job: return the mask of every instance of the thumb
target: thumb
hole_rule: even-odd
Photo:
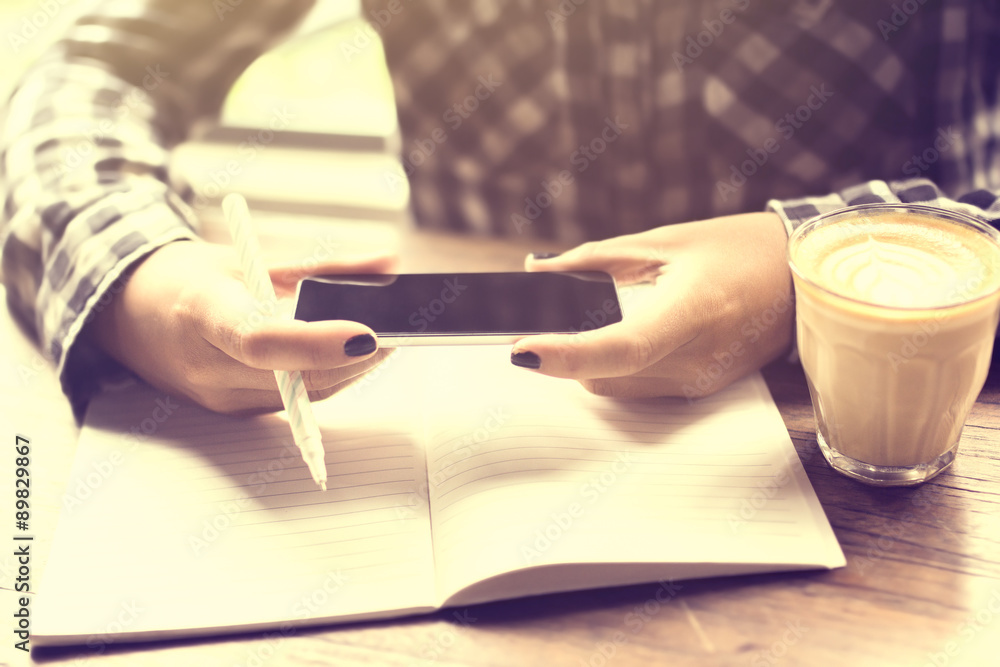
[[[562,378],[583,379],[605,378],[641,374],[647,368],[694,338],[697,332],[691,324],[694,320],[687,311],[689,307],[685,306],[687,290],[672,281],[662,280],[653,288],[657,291],[650,300],[650,306],[633,313],[623,313],[623,321],[602,328],[573,334],[552,334],[522,338],[512,347],[512,363],[534,368],[543,374]]]
[[[306,261],[295,264],[271,267],[269,271],[276,292],[279,297],[294,295],[298,282],[305,278],[313,276],[355,273],[364,274],[378,274],[391,273],[398,265],[399,259],[396,253],[388,251],[378,251],[370,254],[356,254],[323,261]]]
[[[206,341],[230,357],[249,367],[271,370],[326,370],[351,364],[374,353],[378,344],[371,329],[360,323],[339,320],[318,322],[307,322],[285,319],[278,314],[278,303],[258,303],[239,280],[228,280],[209,286],[198,295],[190,311],[195,331]],[[347,344],[352,340],[358,341],[353,347]]]
[[[537,271],[604,271],[613,276],[620,285],[648,281],[654,278],[668,261],[666,250],[647,237],[648,232],[643,233],[623,236],[603,241],[586,243],[558,255],[552,256],[529,254],[525,260],[525,270],[530,272]]]

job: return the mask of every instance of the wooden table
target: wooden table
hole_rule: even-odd
[[[993,374],[972,413],[954,467],[931,482],[914,489],[879,490],[856,483],[830,470],[813,438],[813,418],[803,374],[799,367],[778,362],[764,373],[800,456],[847,556],[848,567],[835,571],[763,575],[680,582],[673,596],[664,596],[656,584],[545,596],[447,611],[418,618],[296,631],[288,636],[272,633],[144,645],[115,645],[36,651],[32,657],[39,664],[64,665],[383,665],[717,665],[938,665],[997,665],[1000,648],[1000,372]],[[406,234],[401,243],[404,270],[486,270],[518,268],[526,249],[551,250],[548,244],[482,244],[443,235]],[[65,426],[37,449],[32,474],[51,496],[41,518],[53,523],[61,492],[55,478],[64,474],[73,450],[72,427]],[[7,409],[52,389],[51,380],[37,381],[28,392],[6,392]],[[15,420],[42,414],[50,430],[54,412],[64,425],[67,412],[56,400],[52,408],[16,411]],[[32,352],[20,349],[22,368]],[[14,604],[3,597],[5,618]],[[3,648],[12,643],[7,631]]]

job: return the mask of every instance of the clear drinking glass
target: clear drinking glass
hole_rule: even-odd
[[[818,443],[830,466],[849,477],[878,486],[913,485],[932,478],[953,463],[967,416],[985,381],[1000,313],[1000,233],[970,216],[921,205],[899,204],[872,204],[847,208],[814,218],[797,228],[789,238],[788,253],[795,288],[798,350],[807,379],[816,418]]]

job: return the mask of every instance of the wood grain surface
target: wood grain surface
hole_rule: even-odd
[[[93,638],[88,647],[34,651],[32,661],[48,665],[142,666],[171,665],[279,666],[284,665],[591,665],[751,665],[935,666],[1000,664],[1000,418],[1000,372],[992,374],[966,426],[956,464],[932,482],[911,489],[874,489],[837,474],[826,464],[815,443],[812,411],[801,368],[782,361],[765,368],[765,377],[820,500],[847,555],[848,567],[834,571],[748,576],[636,586],[553,595],[442,611],[430,616],[366,624],[141,645],[119,645],[110,636]],[[43,493],[39,529],[40,552],[51,535],[69,459],[75,442],[52,380],[38,380],[30,391],[5,391],[6,404],[16,418],[35,424],[36,439],[52,438],[46,447],[37,446],[32,473]],[[552,250],[548,244],[478,242],[433,234],[407,234],[400,243],[404,270],[489,270],[518,268],[526,249]],[[22,367],[32,353],[19,342]],[[56,401],[43,412],[36,406],[39,400]],[[7,619],[13,604],[6,596],[2,611]]]

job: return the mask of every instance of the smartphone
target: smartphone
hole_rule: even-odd
[[[560,272],[456,273],[326,276],[302,280],[298,287],[295,318],[303,321],[350,320],[370,326],[387,347],[418,345],[470,344],[510,344],[522,336],[547,333],[575,333],[598,328],[621,321],[622,313],[615,282],[608,273],[589,272]]]

